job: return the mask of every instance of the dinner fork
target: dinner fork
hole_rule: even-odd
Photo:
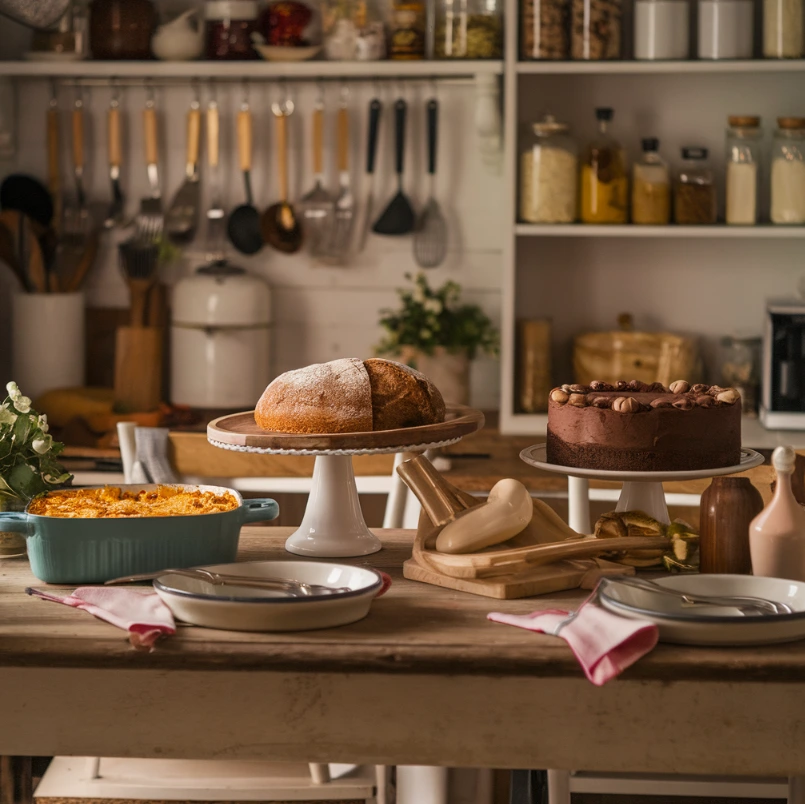
[[[274,589],[287,592],[293,597],[307,597],[352,591],[349,587],[333,587],[307,583],[289,579],[271,579],[218,573],[199,568],[190,569],[167,569],[156,572],[127,576],[106,581],[104,585],[114,585],[152,580],[165,575],[178,575],[208,582],[214,585],[228,585],[262,589]]]

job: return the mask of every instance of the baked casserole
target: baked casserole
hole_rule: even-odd
[[[197,515],[226,512],[238,507],[239,503],[235,496],[227,492],[219,494],[197,489],[186,489],[180,486],[161,485],[153,488],[138,491],[124,491],[118,487],[90,488],[50,492],[31,501],[28,507],[28,514],[50,517],[71,518],[134,518]]]

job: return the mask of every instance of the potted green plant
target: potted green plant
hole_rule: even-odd
[[[62,451],[65,445],[54,441],[50,434],[46,416],[38,414],[31,406],[31,400],[22,394],[16,383],[10,381],[6,387],[8,395],[0,405],[0,510],[11,511],[22,511],[31,499],[41,493],[59,487],[73,478],[56,459]],[[24,538],[16,533],[0,532],[0,558],[26,554]]]
[[[456,282],[448,281],[438,289],[430,287],[423,272],[413,277],[410,273],[405,276],[414,286],[396,290],[401,302],[399,310],[381,309],[380,324],[386,332],[376,348],[377,353],[396,358],[425,374],[440,390],[447,401],[463,404],[468,403],[470,362],[480,352],[495,355],[499,352],[499,334],[489,318],[478,305],[460,303],[461,288]]]

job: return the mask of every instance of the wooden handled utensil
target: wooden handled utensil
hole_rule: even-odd
[[[187,114],[187,138],[186,175],[185,180],[171,202],[165,220],[165,227],[168,238],[176,244],[185,244],[191,242],[195,236],[197,230],[200,207],[200,185],[199,162],[201,118],[199,99],[194,98]]]
[[[120,224],[123,217],[124,205],[124,198],[120,183],[122,156],[121,116],[118,97],[114,93],[107,114],[108,154],[109,172],[112,194],[112,199],[109,206],[104,224],[107,229]]]
[[[260,215],[253,203],[251,184],[252,132],[252,117],[249,105],[245,103],[237,116],[237,131],[239,148],[240,166],[244,179],[246,201],[230,213],[227,228],[227,232],[230,240],[237,250],[245,254],[255,254],[263,247],[263,238],[260,226]]]

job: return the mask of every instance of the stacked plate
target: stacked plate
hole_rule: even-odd
[[[749,596],[787,604],[793,612],[780,614],[748,614],[738,608],[706,605],[690,605],[681,598],[613,582],[601,585],[599,601],[602,607],[621,616],[653,622],[659,627],[660,641],[696,645],[756,645],[793,641],[805,638],[805,583],[783,579],[738,575],[714,575],[702,574],[676,576],[659,579],[655,583],[673,591],[690,595],[715,596]]]

